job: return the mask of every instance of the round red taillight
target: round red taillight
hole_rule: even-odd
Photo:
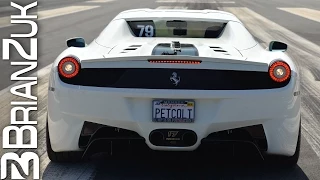
[[[291,70],[288,64],[282,61],[275,61],[269,68],[269,74],[272,80],[276,81],[277,82],[283,82],[289,79],[291,74]]]
[[[66,78],[72,78],[74,77],[79,73],[80,69],[80,65],[78,61],[78,60],[73,57],[65,57],[59,62],[58,67],[58,71],[60,75]]]

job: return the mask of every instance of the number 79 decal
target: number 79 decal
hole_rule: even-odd
[[[141,29],[140,30],[139,37],[153,37],[154,35],[154,27],[151,25],[137,25],[137,28]]]

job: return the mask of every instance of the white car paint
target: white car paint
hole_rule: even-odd
[[[55,91],[48,91],[48,122],[52,149],[57,152],[66,151],[80,151],[78,144],[79,136],[84,122],[88,121],[126,129],[134,131],[146,139],[147,146],[155,150],[181,150],[190,151],[196,149],[200,144],[201,139],[213,132],[259,124],[263,125],[266,134],[268,145],[268,153],[290,156],[294,154],[298,138],[300,121],[300,96],[293,96],[294,92],[300,91],[300,84],[297,69],[291,59],[284,52],[271,52],[264,49],[258,44],[238,19],[232,14],[220,11],[202,10],[161,10],[140,9],[122,12],[106,27],[96,40],[84,48],[69,48],[59,55],[53,64],[50,77],[49,87],[53,87]],[[63,83],[59,78],[57,70],[57,65],[62,58],[71,55],[78,57],[83,68],[124,67],[154,68],[153,64],[146,62],[147,58],[162,59],[166,56],[150,56],[153,47],[160,42],[170,42],[178,39],[181,43],[192,43],[199,49],[199,57],[185,56],[184,60],[200,59],[204,62],[196,66],[181,64],[157,64],[157,68],[195,68],[241,70],[267,72],[271,62],[280,59],[288,63],[292,71],[292,77],[290,83],[283,88],[262,90],[216,90],[212,91],[198,90],[171,90],[106,88],[77,86]],[[165,18],[176,17],[195,20],[229,21],[229,22],[222,36],[217,39],[189,39],[167,38],[142,38],[134,37],[126,23],[126,19],[151,19],[160,17]],[[152,100],[157,98],[164,99],[194,99],[196,104],[196,119],[194,123],[155,123],[151,122]],[[199,136],[196,144],[190,147],[161,147],[152,145],[149,140],[149,135],[152,130],[163,128],[182,128],[192,130]],[[228,56],[213,52],[208,46],[219,45],[232,53]],[[143,46],[132,53],[118,53],[128,46],[137,44]],[[174,57],[170,56],[172,60],[181,56]]]

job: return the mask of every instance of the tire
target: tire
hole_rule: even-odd
[[[53,162],[60,162],[58,163],[65,162],[79,162],[83,161],[82,157],[83,153],[82,151],[67,152],[55,152],[52,150],[49,133],[48,121],[46,124],[46,144],[47,152],[49,159]]]
[[[291,168],[296,166],[298,162],[300,154],[301,138],[301,124],[300,122],[299,132],[296,149],[294,155],[292,156],[284,156],[268,155],[266,158],[266,162],[269,164]]]

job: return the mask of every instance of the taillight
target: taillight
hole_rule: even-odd
[[[289,79],[291,74],[291,70],[288,64],[282,61],[275,61],[269,68],[269,74],[272,80],[276,81],[277,82],[283,82]]]
[[[74,77],[79,73],[80,69],[80,65],[78,61],[78,60],[73,57],[65,57],[59,62],[58,67],[58,71],[60,75],[66,78],[72,78]]]

